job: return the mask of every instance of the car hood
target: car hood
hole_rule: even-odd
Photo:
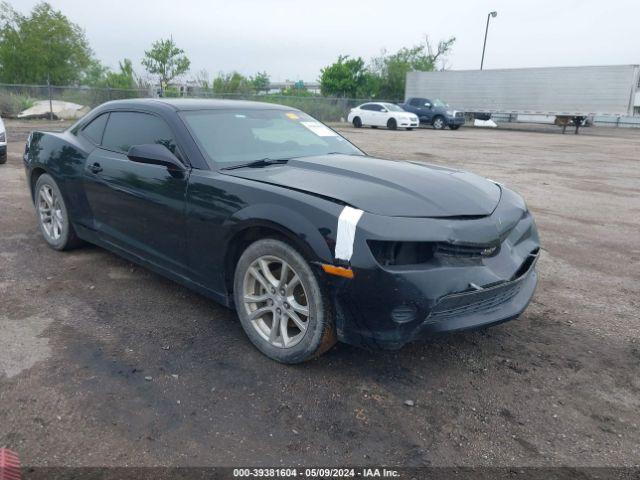
[[[502,192],[498,185],[482,177],[469,173],[417,162],[386,160],[365,156],[333,154],[293,159],[286,164],[255,168],[242,168],[220,172],[227,175],[263,182],[334,199],[367,212],[387,216],[430,217],[487,216],[493,212],[499,201]]]

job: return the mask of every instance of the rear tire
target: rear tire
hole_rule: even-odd
[[[7,161],[7,156],[8,156],[6,152],[4,154],[0,154],[0,164],[5,164]]]
[[[37,181],[35,186],[34,193],[35,205],[39,228],[45,240],[50,247],[56,250],[68,250],[79,247],[82,243],[77,235],[70,220],[69,213],[59,188],[54,180],[50,175],[45,173],[40,176]]]
[[[387,123],[387,128],[391,130],[396,130],[397,128],[397,122],[394,118],[390,118]]]
[[[251,244],[239,258],[234,276],[234,300],[238,316],[245,332],[251,341],[263,354],[280,363],[291,364],[300,363],[321,355],[336,343],[335,322],[329,298],[325,294],[307,261],[291,245],[276,239],[263,239]]]
[[[355,117],[352,122],[354,127],[357,128],[361,128],[363,125],[361,120],[359,117]]]
[[[407,127],[406,129],[407,131],[411,131],[414,129],[411,127]]]
[[[437,130],[441,130],[445,128],[446,124],[444,117],[443,117],[439,115],[433,119],[432,124],[433,128]]]

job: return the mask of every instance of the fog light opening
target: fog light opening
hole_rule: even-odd
[[[417,311],[415,307],[408,305],[403,305],[396,307],[392,310],[391,315],[393,321],[400,324],[408,323],[413,321],[416,319]]]

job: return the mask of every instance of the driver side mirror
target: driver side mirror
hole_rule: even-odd
[[[166,146],[159,144],[144,144],[131,146],[128,151],[127,156],[130,160],[139,163],[162,165],[166,167],[170,170],[182,171],[186,170],[185,166],[178,159]]]
[[[429,109],[433,108],[432,107],[432,104],[430,103],[425,103],[424,106]]]
[[[389,112],[388,111],[388,110],[384,108],[379,111],[383,113]]]

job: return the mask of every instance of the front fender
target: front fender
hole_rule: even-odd
[[[248,228],[259,227],[268,228],[280,231],[285,236],[296,240],[297,246],[302,247],[306,256],[311,256],[313,260],[329,263],[333,262],[333,255],[329,245],[337,224],[337,218],[330,215],[318,215],[313,219],[320,224],[324,223],[327,225],[316,225],[298,211],[284,205],[266,203],[249,206],[238,211],[227,220],[230,236],[229,240]]]

